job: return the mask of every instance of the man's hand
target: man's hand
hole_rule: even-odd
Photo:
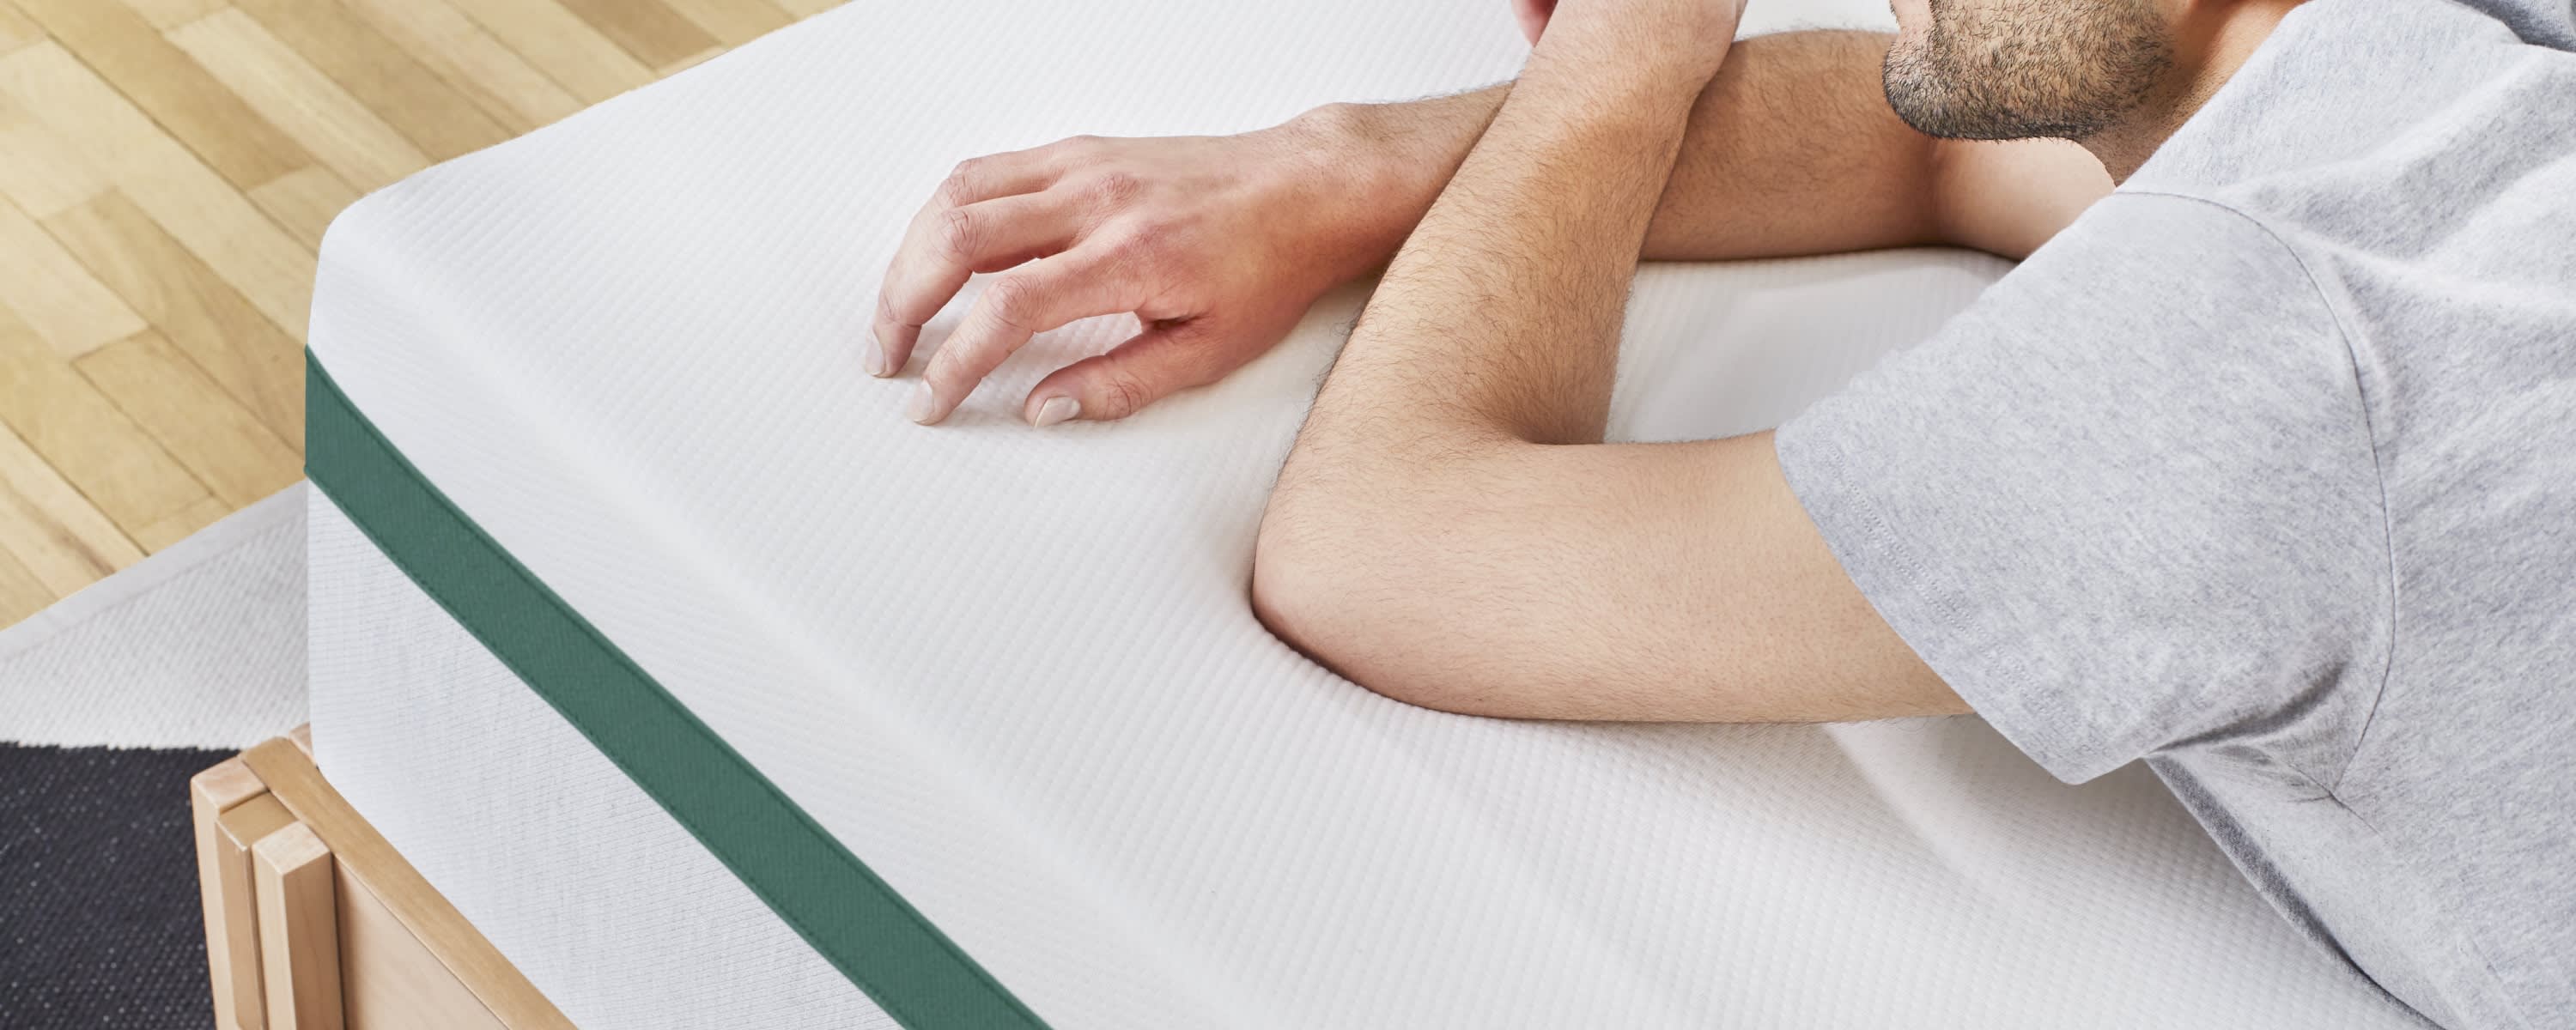
[[[1071,364],[1040,381],[1023,402],[1024,417],[1040,427],[1072,418],[1117,420],[1174,391],[1215,382],[1277,343],[1319,295],[1384,263],[1440,186],[1446,168],[1407,169],[1348,130],[1330,107],[1272,129],[1237,136],[1130,139],[1078,138],[961,163],[914,220],[884,279],[873,327],[870,371],[891,376],[907,363],[923,326],[976,273],[1000,272],[929,362],[905,414],[929,424],[950,414],[983,379],[1034,335],[1085,317],[1133,312],[1143,329],[1112,351]]]

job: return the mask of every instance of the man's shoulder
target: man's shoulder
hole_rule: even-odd
[[[2100,201],[1986,292],[1971,313],[1985,332],[2043,332],[2135,341],[2207,339],[2267,327],[2302,330],[2304,335],[2331,334],[2334,322],[2306,260],[2270,220],[2219,197],[2123,187]]]
[[[2280,229],[2362,241],[2458,217],[2496,199],[2515,169],[2551,164],[2576,151],[2576,123],[2564,115],[2576,105],[2576,52],[2532,41],[2492,14],[2448,0],[2313,0],[2290,13],[2260,49],[2125,185],[2131,190],[2204,198]]]
[[[2540,299],[2560,292],[2576,261],[2576,159],[2576,52],[2535,43],[2493,14],[2446,0],[2314,0],[2293,11],[2252,59],[2120,189],[2124,194],[2165,196],[2227,210],[2259,228],[2295,259],[2324,305],[2361,338],[2346,341],[2373,364],[2485,325],[2492,332],[2576,331]]]

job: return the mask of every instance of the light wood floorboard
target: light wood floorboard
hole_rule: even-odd
[[[0,156],[0,198],[8,199],[27,215],[41,219],[94,197],[110,188],[107,176],[54,130],[6,96],[0,94]]]
[[[0,2],[0,53],[5,53],[48,38],[42,27],[8,3]]]
[[[361,196],[360,192],[326,168],[316,165],[298,171],[248,191],[251,201],[308,248],[317,251],[330,221],[341,211]]]
[[[838,0],[0,0],[0,626],[8,625],[301,477],[302,346],[319,243],[330,220],[362,194],[437,162],[505,141],[834,5]]]

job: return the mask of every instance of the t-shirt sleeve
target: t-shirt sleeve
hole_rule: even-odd
[[[2162,195],[2113,194],[2001,281],[1927,342],[1896,354],[1779,429],[1775,445],[1789,483],[1848,574],[1891,627],[1985,719],[2059,778],[2080,783],[2144,755],[2180,748],[2253,748],[2319,778],[2338,770],[2385,678],[2392,602],[2381,483],[2355,362],[2332,312],[2296,256],[2260,225],[2217,205]]]

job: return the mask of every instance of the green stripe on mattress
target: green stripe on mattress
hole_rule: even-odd
[[[676,819],[814,948],[908,1030],[1041,1028],[1039,1019],[591,625],[457,509],[375,429],[307,352],[307,475],[395,564]]]

